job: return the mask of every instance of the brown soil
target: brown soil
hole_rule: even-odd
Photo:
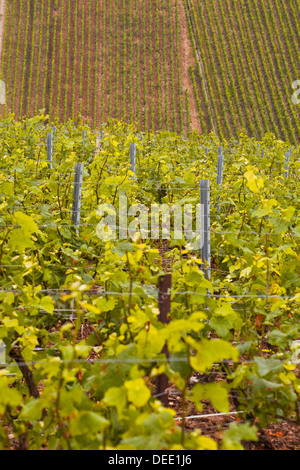
[[[189,73],[188,72],[189,66],[195,66],[195,60],[192,47],[191,42],[189,38],[189,33],[186,18],[183,2],[179,2],[179,15],[182,20],[180,24],[180,33],[181,41],[180,45],[181,69],[181,78],[183,90],[187,90],[189,98],[190,108],[191,128],[202,131],[199,125],[199,118],[197,109],[190,81]]]
[[[197,410],[194,404],[186,401],[184,409],[185,415],[185,432],[189,433],[195,430],[201,430],[202,435],[209,437],[219,444],[221,444],[224,431],[228,429],[231,422],[241,423],[248,422],[252,425],[255,425],[257,429],[257,441],[243,441],[242,444],[245,450],[300,450],[300,423],[290,420],[283,420],[278,423],[272,423],[262,429],[254,418],[244,419],[237,414],[219,415],[216,409],[207,401],[202,401],[203,409],[201,412]],[[168,406],[176,411],[178,417],[182,417],[182,405],[180,392],[174,387],[170,386],[168,390]],[[192,378],[194,384],[200,382],[207,381],[207,376],[195,373]],[[230,413],[234,413],[237,411],[235,394],[230,397]],[[224,379],[221,374],[216,374],[212,381],[219,381]],[[182,421],[178,419],[177,424],[181,426]]]

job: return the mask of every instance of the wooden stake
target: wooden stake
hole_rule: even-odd
[[[158,320],[164,324],[166,324],[170,322],[169,314],[171,310],[171,296],[170,292],[171,284],[171,274],[167,274],[159,278],[158,290],[159,288],[158,299],[159,312]],[[158,397],[164,406],[168,406],[168,394],[166,390],[168,387],[168,377],[164,374],[162,374],[156,378],[156,393]],[[165,345],[162,351],[168,358],[168,352],[167,345]]]

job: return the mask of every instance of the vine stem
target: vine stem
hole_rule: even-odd
[[[13,347],[8,355],[16,362],[18,366],[21,371],[26,383],[29,390],[30,395],[35,398],[39,398],[39,392],[34,380],[32,372],[27,365],[20,351],[15,347]],[[17,339],[19,335],[15,332],[15,338]]]

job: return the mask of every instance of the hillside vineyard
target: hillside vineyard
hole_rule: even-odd
[[[204,133],[214,132],[227,139],[236,137],[242,128],[251,136],[259,139],[267,132],[274,132],[278,137],[296,144],[300,136],[300,106],[294,104],[292,84],[299,79],[299,59],[297,53],[300,43],[298,23],[299,0],[258,0],[238,2],[234,0],[156,0],[149,2],[134,0],[11,0],[7,2],[7,11],[4,29],[1,79],[8,85],[6,106],[0,104],[0,110],[5,114],[12,112],[18,117],[32,116],[42,109],[54,120],[66,121],[81,114],[89,125],[96,128],[110,117],[136,123],[140,131],[168,130],[187,134],[192,128]]]

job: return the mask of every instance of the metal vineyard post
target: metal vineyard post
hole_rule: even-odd
[[[74,224],[78,227],[80,223],[80,212],[81,206],[82,190],[83,168],[83,164],[81,163],[76,163],[75,166],[74,186],[73,189],[73,199],[72,216],[72,220]],[[78,234],[78,229],[76,229],[76,233]]]
[[[201,214],[201,227],[200,231],[201,235],[201,259],[204,265],[201,265],[201,269],[202,269],[206,278],[210,279],[211,275],[210,260],[210,201],[210,180],[200,180],[200,192]]]

